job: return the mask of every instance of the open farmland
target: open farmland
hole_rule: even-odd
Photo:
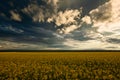
[[[1,52],[0,55],[0,80],[120,80],[120,53],[118,52],[115,53],[111,52],[71,52],[63,52],[65,53],[59,52]]]

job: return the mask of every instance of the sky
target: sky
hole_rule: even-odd
[[[32,0],[19,0],[21,1],[12,0],[4,1],[6,0],[1,0],[0,5],[0,50],[120,50],[120,15],[119,10],[120,12],[120,2],[117,0]]]

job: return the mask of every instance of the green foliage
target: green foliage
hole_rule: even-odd
[[[118,53],[0,53],[0,80],[120,80],[120,54]]]

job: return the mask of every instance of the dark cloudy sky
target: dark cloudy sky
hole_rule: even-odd
[[[120,2],[117,0],[6,0],[1,0],[0,5],[0,50],[7,50],[11,49],[18,50],[24,50],[22,49],[29,50],[120,50],[120,12]]]

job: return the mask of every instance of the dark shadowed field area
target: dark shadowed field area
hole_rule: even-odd
[[[120,53],[118,52],[78,52],[38,52],[1,52],[0,55],[0,80],[119,80],[120,78]]]

